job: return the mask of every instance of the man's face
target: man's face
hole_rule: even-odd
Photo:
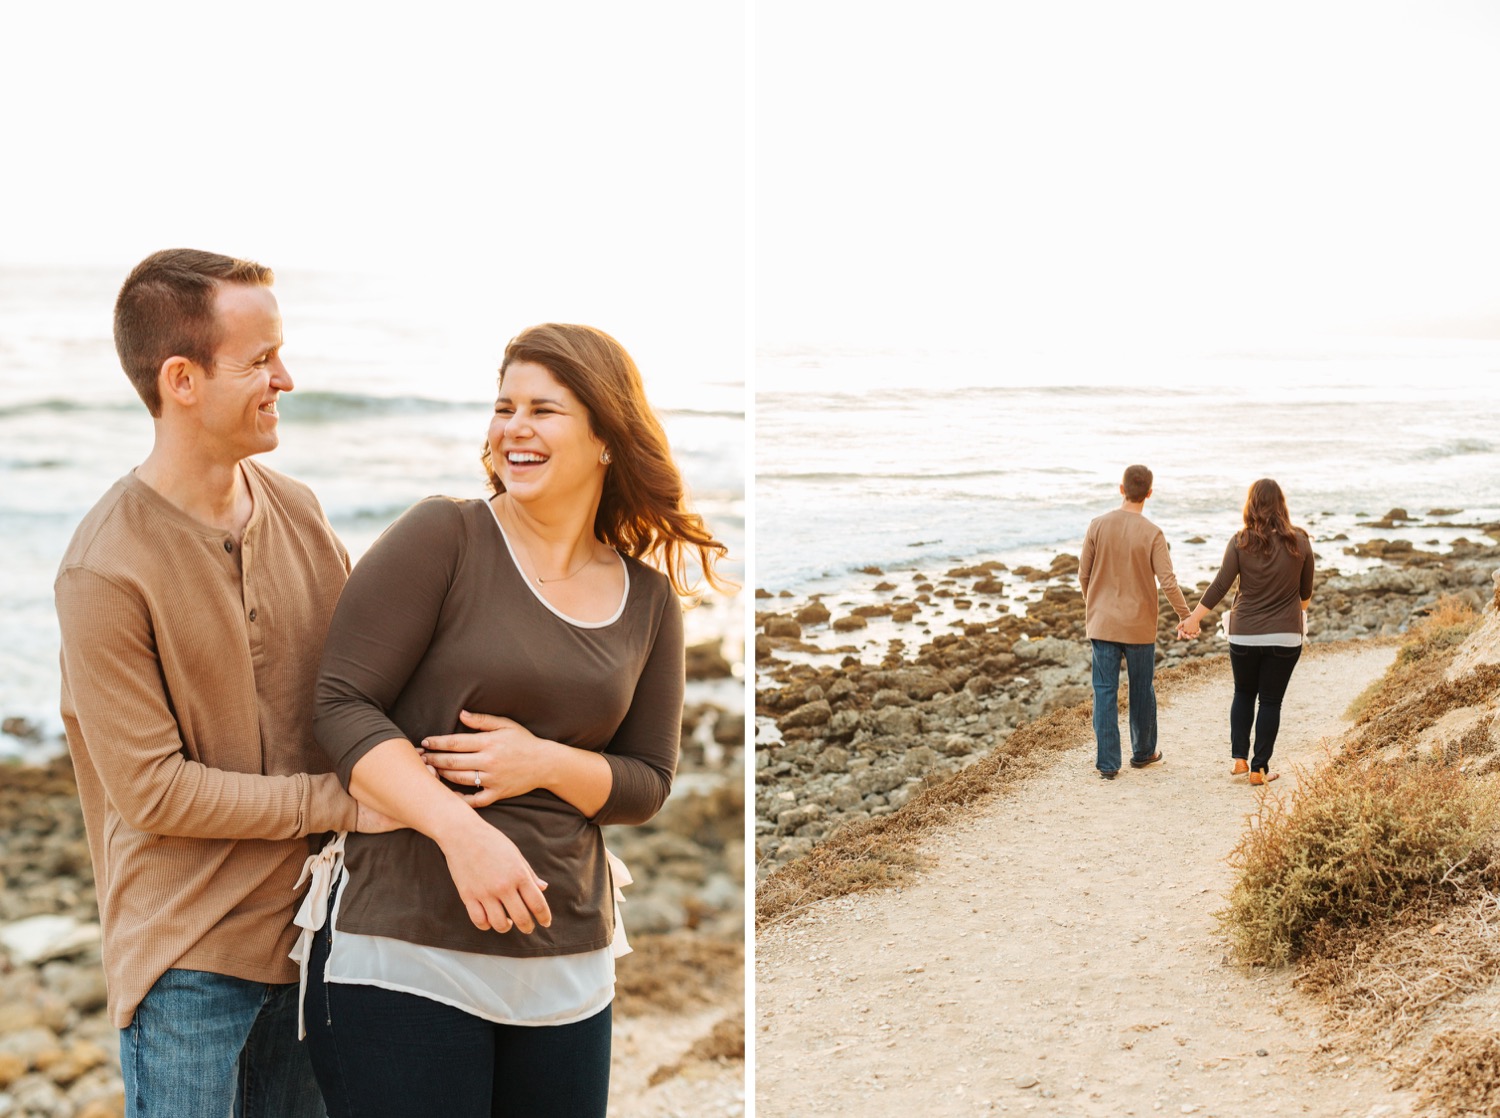
[[[282,324],[277,301],[269,288],[260,285],[226,284],[219,286],[214,305],[222,336],[214,355],[212,374],[201,382],[200,419],[205,436],[213,442],[215,448],[235,460],[274,449],[279,443],[277,405],[279,393],[293,390],[294,384],[280,357]]]

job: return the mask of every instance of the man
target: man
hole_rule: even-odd
[[[294,387],[280,356],[282,326],[269,268],[198,250],[167,250],[148,257],[126,279],[115,306],[115,340],[121,363],[154,419],[154,443],[144,462],[110,489],[78,526],[54,584],[62,641],[62,713],[79,786],[96,878],[110,1016],[120,1031],[128,1116],[321,1116],[325,1111],[303,1047],[296,1042],[297,973],[289,958],[297,878],[314,835],[339,829],[384,830],[392,824],[348,797],[312,737],[312,691],[327,624],[348,572],[348,557],[308,488],[249,460],[278,445],[278,397]]]
[[[1157,748],[1156,708],[1153,681],[1158,609],[1158,582],[1181,620],[1190,613],[1176,582],[1164,534],[1143,515],[1144,502],[1152,495],[1153,474],[1144,465],[1127,467],[1120,488],[1122,507],[1090,521],[1079,560],[1079,577],[1086,604],[1086,634],[1092,643],[1093,723],[1096,739],[1096,766],[1102,778],[1115,779],[1121,763],[1117,700],[1121,659],[1125,662],[1129,685],[1129,718],[1133,768],[1142,768],[1162,760]]]

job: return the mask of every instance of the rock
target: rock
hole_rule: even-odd
[[[1014,646],[1013,654],[1021,660],[1032,663],[1050,663],[1062,665],[1075,665],[1089,660],[1090,654],[1089,649],[1078,642],[1061,640],[1054,637],[1043,637],[1039,639],[1019,643]]]
[[[932,749],[924,745],[914,747],[908,750],[903,757],[902,764],[904,771],[911,777],[919,777],[927,773],[936,762],[937,756]]]
[[[778,726],[784,730],[792,728],[813,727],[827,724],[832,716],[832,707],[825,699],[805,703],[778,719]]]
[[[124,1118],[125,1112],[125,1103],[123,1092],[115,1092],[111,1097],[94,1099],[84,1104],[78,1111],[74,1118]]]
[[[974,751],[978,743],[968,736],[960,733],[951,733],[942,738],[937,748],[944,754],[950,757],[958,757],[965,756]]]
[[[849,759],[849,751],[837,746],[829,746],[818,756],[814,770],[820,773],[842,773],[846,771]]]
[[[857,614],[851,614],[834,619],[832,626],[835,632],[848,632],[868,628],[868,623],[866,618]]]
[[[853,785],[866,797],[875,794],[885,794],[905,783],[906,775],[899,766],[884,765],[863,770],[853,778]]]
[[[10,1052],[0,1052],[0,1089],[5,1089],[28,1072],[30,1063],[18,1054]]]
[[[884,736],[906,737],[916,734],[920,728],[920,716],[913,709],[898,707],[885,707],[869,716],[869,724],[874,731]]]
[[[827,607],[818,601],[812,601],[797,610],[794,615],[796,621],[803,625],[827,623],[830,619],[831,614]]]
[[[20,1057],[30,1067],[53,1057],[54,1052],[60,1054],[61,1050],[57,1035],[51,1029],[41,1026],[33,1026],[0,1036],[0,1052],[8,1052]]]
[[[41,728],[27,719],[20,717],[7,717],[0,721],[0,732],[13,737],[35,744],[42,742],[43,736]]]
[[[100,927],[63,915],[37,915],[13,922],[0,929],[0,942],[10,954],[13,961],[19,964],[35,963],[48,959],[72,955],[97,946],[100,941]]]
[[[802,629],[798,622],[790,618],[778,615],[772,615],[765,620],[762,629],[766,636],[773,638],[781,638],[800,639],[802,635]]]

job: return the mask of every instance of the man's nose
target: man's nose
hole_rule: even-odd
[[[295,386],[289,371],[278,356],[274,363],[272,371],[271,384],[280,391],[287,392],[293,391]]]

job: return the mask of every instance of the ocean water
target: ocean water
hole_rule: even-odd
[[[262,461],[313,486],[335,529],[356,558],[403,509],[430,493],[482,496],[485,483],[478,458],[491,413],[496,370],[506,339],[528,323],[453,321],[448,309],[392,297],[379,283],[355,275],[279,273],[276,286],[286,330],[285,358],[297,387],[281,401],[281,446]],[[52,606],[52,584],[58,561],[79,519],[106,489],[144,457],[151,446],[151,420],[118,365],[110,333],[113,298],[123,276],[92,271],[0,268],[0,571],[0,716],[25,718],[49,732],[58,732],[58,632]],[[743,366],[727,358],[722,367],[700,368],[670,354],[655,366],[633,349],[696,506],[732,553],[723,570],[737,583],[745,580],[745,391]],[[740,598],[711,595],[687,617],[689,640],[744,640]],[[0,756],[36,756],[25,744],[0,734]],[[626,330],[614,327],[626,348],[634,348]]]
[[[1270,475],[1283,485],[1295,521],[1311,530],[1325,565],[1349,571],[1360,567],[1335,536],[1402,538],[1440,550],[1457,537],[1484,538],[1472,529],[1436,527],[1500,521],[1500,343],[1405,339],[1299,343],[1232,351],[1149,353],[1130,348],[989,354],[790,348],[760,353],[755,370],[755,585],[800,594],[839,592],[860,581],[859,568],[924,569],[982,558],[1041,564],[1061,550],[1077,554],[1087,522],[1120,503],[1117,486],[1125,466],[1139,461],[1154,470],[1156,491],[1145,512],[1167,531],[1179,579],[1189,586],[1215,572],[1251,481]],[[1393,531],[1359,527],[1397,506],[1423,521]],[[1451,518],[1426,516],[1435,509],[1462,510]]]

